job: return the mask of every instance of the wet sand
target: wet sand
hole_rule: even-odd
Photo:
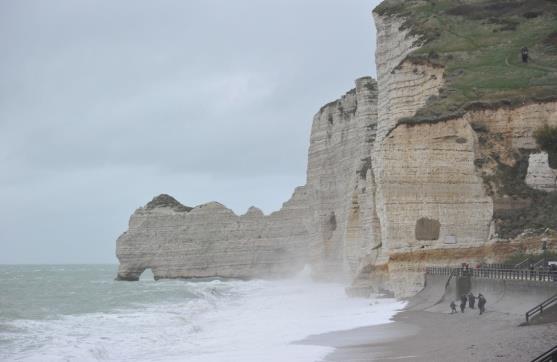
[[[523,316],[490,311],[480,317],[477,309],[473,310],[468,309],[463,313],[454,314],[422,311],[402,311],[393,318],[393,323],[319,335],[309,337],[300,343],[335,347],[335,351],[326,357],[325,361],[335,362],[394,361],[428,362],[437,361],[441,362],[454,361],[503,361],[507,362],[530,361],[557,344],[557,323],[526,326],[518,326],[524,321]]]

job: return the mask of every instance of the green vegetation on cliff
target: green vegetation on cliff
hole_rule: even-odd
[[[468,110],[505,105],[515,105],[557,98],[557,0],[404,0],[386,0],[374,10],[378,15],[403,17],[405,21],[403,28],[410,29],[410,35],[417,36],[420,47],[409,55],[408,59],[417,63],[431,63],[445,67],[445,84],[438,97],[432,97],[424,108],[410,119],[405,119],[400,123],[411,123],[434,120],[459,115]],[[529,47],[529,63],[522,63],[521,52],[522,47]]]
[[[495,199],[494,217],[496,230],[501,238],[514,238],[526,230],[536,233],[543,233],[546,228],[557,230],[557,192],[549,193],[531,188],[525,182],[528,165],[528,152],[518,152],[514,156],[517,163],[512,167],[499,163],[494,175],[483,177],[487,187],[488,194]],[[501,207],[496,204],[507,199],[507,207]]]
[[[523,265],[524,268],[528,267],[530,263],[535,263],[545,258],[548,260],[557,260],[557,252],[552,252],[552,251],[544,253],[543,254],[540,249],[540,253],[537,254],[520,252],[516,253],[505,260],[502,264],[511,265],[515,265],[528,260],[526,264]]]
[[[192,208],[183,205],[170,195],[165,194],[161,194],[161,195],[154,197],[150,202],[146,204],[145,209],[150,210],[163,207],[170,208],[177,212],[188,212],[192,210]]]

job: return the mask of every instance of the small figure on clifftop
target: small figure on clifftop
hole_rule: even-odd
[[[521,50],[522,59],[523,63],[528,63],[529,52],[527,47],[523,47]]]
[[[486,300],[484,296],[480,293],[478,296],[478,306],[480,311],[480,315],[484,313],[485,312],[485,308]]]
[[[456,304],[453,300],[450,304],[451,312],[450,314],[454,314],[457,313],[456,306]]]
[[[472,310],[473,309],[475,308],[475,304],[476,298],[471,291],[468,296],[469,306]]]
[[[464,293],[461,297],[461,301],[460,308],[462,313],[464,313],[465,307],[466,307],[467,299],[466,295]]]

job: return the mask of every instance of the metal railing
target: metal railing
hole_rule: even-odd
[[[553,362],[557,361],[557,345],[551,349],[547,351],[530,362]]]
[[[452,275],[452,272],[459,268],[447,267],[427,267],[426,270],[426,274],[435,275]]]
[[[501,264],[480,264],[480,268],[487,269],[513,269],[516,267],[513,265],[509,264],[505,264],[499,263]]]
[[[549,298],[535,307],[530,310],[525,314],[526,318],[526,323],[529,323],[529,320],[534,316],[538,314],[544,313],[544,309],[546,309],[552,305],[557,303],[557,294],[555,294],[555,295]]]
[[[546,262],[546,260],[545,259],[541,259],[532,265],[534,266],[532,267],[536,268],[540,267],[545,266]]]
[[[440,267],[428,267],[426,270],[426,274],[434,275],[461,276],[467,276],[479,278],[515,280],[524,280],[548,282],[557,281],[557,273],[549,271],[530,270],[520,269],[508,269],[486,268],[462,268]]]
[[[527,267],[529,266],[529,262],[531,259],[532,258],[528,257],[526,259],[518,263],[514,266],[515,269],[519,269],[525,267],[525,266]]]

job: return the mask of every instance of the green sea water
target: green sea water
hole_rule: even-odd
[[[343,285],[312,283],[307,270],[294,279],[269,281],[259,280],[154,280],[152,275],[146,272],[138,282],[115,281],[117,267],[113,265],[2,265],[0,269],[0,361],[134,361],[251,362],[318,361],[331,351],[330,347],[293,344],[309,335],[375,324],[386,323],[403,303],[387,299],[353,299],[346,296]]]
[[[86,313],[103,312],[121,308],[126,308],[153,303],[179,301],[197,297],[186,288],[179,288],[184,283],[169,281],[158,283],[153,280],[152,274],[147,271],[138,283],[120,282],[114,280],[117,270],[117,265],[14,265],[0,266],[0,322],[15,319],[42,319],[57,318],[64,315],[73,315]]]

